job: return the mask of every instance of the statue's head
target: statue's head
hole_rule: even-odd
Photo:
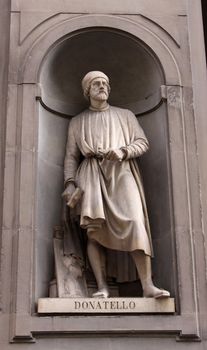
[[[87,73],[84,77],[82,81],[82,85],[84,96],[87,100],[90,100],[90,98],[97,99],[95,100],[103,101],[108,100],[109,95],[110,91],[109,79],[107,75],[100,71],[92,71]]]

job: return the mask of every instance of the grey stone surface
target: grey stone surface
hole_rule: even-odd
[[[48,12],[53,11],[57,12],[62,11],[82,13],[136,13],[140,11],[151,12],[154,4],[153,0],[149,0],[138,4],[136,0],[132,0],[127,3],[122,0],[120,1],[116,0],[112,2],[108,0],[104,3],[98,3],[94,0],[91,0],[90,2],[83,4],[81,0],[76,1],[52,0],[47,0],[42,3],[41,0],[36,1],[32,0],[28,4],[27,0],[12,0],[12,11],[42,11]],[[159,0],[159,10],[153,12],[163,13],[169,15],[181,13],[182,14],[186,12],[186,7],[184,1],[175,0],[171,10],[169,6],[169,2],[163,0]]]
[[[42,1],[12,0],[11,39],[9,76],[10,82],[8,106],[7,150],[5,170],[5,192],[3,204],[5,226],[1,238],[1,280],[0,347],[5,350],[18,349],[69,349],[95,349],[99,348],[126,349],[180,349],[205,350],[207,345],[206,230],[207,192],[206,169],[206,132],[207,88],[200,1],[189,0],[185,1],[121,1],[100,2],[88,1]],[[154,242],[157,252],[161,248],[160,237],[165,230],[163,247],[168,246],[172,260],[166,268],[160,260],[156,274],[162,273],[165,281],[166,270],[171,267],[175,278],[170,277],[170,284],[175,293],[178,314],[174,315],[115,317],[105,316],[97,317],[38,317],[35,313],[37,296],[46,296],[47,275],[53,273],[51,236],[48,230],[53,220],[52,211],[47,226],[47,230],[41,231],[36,226],[37,209],[36,205],[37,139],[38,116],[35,98],[36,84],[39,80],[39,68],[48,51],[57,43],[74,31],[95,26],[115,28],[134,35],[144,42],[158,59],[163,69],[166,85],[183,85],[180,102],[169,96],[166,105],[167,110],[166,133],[168,140],[166,147],[161,139],[158,146],[167,148],[161,164],[169,174],[168,181],[159,181],[159,187],[166,191],[167,187],[169,195],[163,194],[160,208],[164,208],[164,201],[168,200],[166,226],[160,227],[160,221],[153,218],[154,226],[158,222],[159,230],[155,228],[156,236]],[[4,64],[0,67],[1,93],[3,100],[1,115],[4,121],[5,102],[7,97],[6,81],[8,38],[7,34],[1,39],[0,52]],[[0,0],[2,33],[9,27],[8,12],[9,1]],[[27,82],[34,85],[35,89],[28,85],[23,93],[20,85],[17,90],[14,84]],[[5,122],[1,123],[2,153],[4,159],[4,138]],[[36,338],[36,344],[25,344],[34,341],[31,331]],[[56,183],[56,193],[60,190],[60,186]],[[188,342],[176,342],[176,338]],[[49,166],[44,172],[50,174]],[[14,340],[16,344],[10,344],[9,340]],[[201,342],[196,342],[199,335]],[[56,177],[61,178],[60,171]],[[168,234],[171,242],[169,246]]]
[[[38,168],[37,187],[36,219],[37,235],[35,243],[36,257],[36,275],[40,277],[37,281],[35,298],[46,296],[48,295],[48,289],[49,281],[53,278],[54,270],[53,236],[54,226],[61,225],[61,219],[62,201],[61,194],[63,190],[63,170],[64,152],[67,134],[68,120],[52,115],[40,107],[39,114],[39,127],[38,150],[38,157],[37,164]]]
[[[41,314],[71,314],[69,313],[78,314],[83,313],[87,314],[108,313],[116,313],[120,314],[125,313],[173,313],[175,312],[175,306],[173,298],[166,298],[157,300],[153,298],[109,298],[105,299],[95,298],[71,298],[67,299],[63,298],[44,298],[38,300],[38,313]]]
[[[9,37],[10,19],[9,21],[10,15],[10,1],[6,1],[2,0],[0,4],[0,29],[3,34],[0,44],[0,59],[1,63],[0,68],[0,125],[1,123],[0,132],[0,202],[1,204],[3,201],[4,175],[5,149],[5,142],[6,136],[5,138],[6,126],[6,115],[7,97],[8,75],[8,68],[9,46]],[[2,229],[2,211],[3,207],[1,205],[0,210],[0,226]],[[0,230],[0,250],[2,246],[1,234]],[[0,311],[2,307],[1,295],[0,298]],[[0,278],[0,290],[1,288],[1,276]],[[0,265],[1,267],[1,260]]]

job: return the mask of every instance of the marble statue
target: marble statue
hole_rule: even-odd
[[[105,298],[109,296],[109,290],[106,280],[106,264],[105,247],[117,251],[130,252],[137,270],[143,290],[143,296],[156,298],[169,297],[169,292],[156,287],[152,281],[151,260],[153,253],[149,224],[143,188],[136,158],[141,156],[149,148],[147,139],[134,114],[128,110],[108,105],[108,99],[110,91],[109,78],[101,71],[91,71],[85,75],[82,81],[83,92],[90,104],[89,108],[73,118],[69,126],[64,167],[65,189],[63,196],[70,207],[74,207],[76,214],[80,219],[80,227],[87,231],[87,255],[96,280],[98,289],[92,296]]]

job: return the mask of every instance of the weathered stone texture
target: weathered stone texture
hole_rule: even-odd
[[[11,0],[11,22],[10,21],[10,0],[0,0],[0,30],[1,34],[0,49],[0,136],[1,142],[0,165],[0,222],[2,229],[0,236],[1,253],[0,258],[0,348],[4,350],[17,349],[53,350],[69,348],[73,350],[110,349],[188,350],[205,350],[207,346],[207,243],[207,179],[206,175],[207,85],[205,55],[200,0],[133,0],[129,1],[61,0]],[[161,136],[153,150],[148,156],[152,165],[151,171],[155,171],[154,192],[149,191],[149,174],[145,177],[146,192],[151,212],[155,250],[161,258],[156,260],[155,279],[167,283],[176,298],[176,315],[166,315],[70,316],[37,316],[36,304],[38,297],[46,297],[48,282],[53,276],[52,227],[60,217],[61,200],[53,201],[61,191],[63,152],[66,135],[67,119],[61,119],[39,106],[36,96],[48,102],[52,108],[67,112],[67,96],[63,92],[66,81],[61,85],[57,78],[53,91],[49,88],[54,82],[49,75],[54,74],[55,66],[52,62],[57,58],[66,65],[60,54],[61,50],[66,51],[72,37],[81,31],[89,32],[93,26],[103,30],[108,26],[108,33],[125,33],[127,39],[134,39],[144,60],[145,50],[156,65],[160,67],[160,79],[150,73],[150,64],[142,66],[140,71],[148,70],[148,79],[153,76],[155,88],[162,83],[162,107],[139,119],[154,145],[156,132]],[[160,194],[160,205],[153,210],[156,188]],[[139,108],[148,107],[144,96],[139,104]],[[152,105],[160,96],[160,90],[158,95],[154,94],[151,98]],[[142,170],[149,172],[146,159]],[[89,58],[82,57],[85,65],[89,64]],[[166,255],[170,256],[170,262],[166,262]],[[64,66],[59,72],[64,76]],[[101,39],[96,46],[101,47]],[[55,92],[62,88],[61,93]],[[1,221],[3,211],[3,226]]]

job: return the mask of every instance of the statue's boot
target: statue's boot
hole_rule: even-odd
[[[162,298],[166,298],[170,297],[170,293],[166,290],[158,288],[152,284],[148,285],[146,284],[143,290],[143,297],[148,298],[157,298],[155,299]]]
[[[108,288],[103,288],[97,291],[98,292],[93,293],[92,297],[95,298],[108,298],[109,296],[109,292]]]
[[[150,256],[144,254],[143,251],[142,251],[137,250],[132,252],[132,256],[136,265],[139,277],[142,285],[143,291],[143,296],[147,298],[157,298],[155,299],[161,298],[165,298],[170,297],[170,293],[166,290],[158,288],[155,286],[152,280],[152,275],[151,260]]]

